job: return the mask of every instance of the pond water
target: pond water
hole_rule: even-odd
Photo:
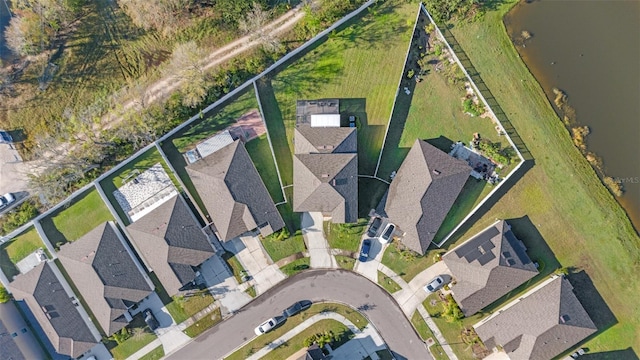
[[[552,89],[556,87],[566,92],[571,106],[575,108],[577,121],[580,125],[587,125],[591,132],[587,139],[588,149],[601,157],[604,164],[605,173],[624,184],[625,194],[617,199],[627,212],[636,229],[640,229],[640,24],[640,1],[573,1],[534,0],[518,3],[503,20],[512,39],[522,38],[521,34],[523,30],[529,31],[533,36],[524,42],[516,41],[519,53],[552,102],[554,97]]]

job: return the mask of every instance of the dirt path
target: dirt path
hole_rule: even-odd
[[[131,109],[141,109],[141,104],[151,104],[163,99],[167,98],[180,87],[183,81],[179,80],[172,76],[167,75],[146,88],[143,99],[139,98],[133,99],[126,102],[118,113],[110,113],[103,116],[100,125],[96,130],[108,129],[122,120],[122,114]],[[202,62],[204,70],[207,70],[219,65],[259,45],[260,41],[252,39],[249,34],[211,52]],[[304,11],[298,6],[284,14],[269,24],[265,26],[265,29],[269,29],[271,34],[277,36],[288,30],[300,20],[304,17]]]

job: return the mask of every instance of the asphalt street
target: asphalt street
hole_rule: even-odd
[[[245,342],[255,337],[254,328],[264,320],[280,314],[287,307],[294,302],[305,299],[315,301],[332,301],[350,304],[360,310],[375,326],[397,359],[414,359],[427,360],[432,359],[426,347],[393,298],[371,281],[353,272],[338,270],[313,270],[291,277],[273,288],[240,310],[237,314],[207,331],[179,350],[166,358],[174,360],[195,359],[220,359]]]

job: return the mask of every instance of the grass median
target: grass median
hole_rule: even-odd
[[[287,320],[284,324],[272,331],[257,337],[224,359],[231,360],[239,360],[244,359],[248,356],[258,351],[270,343],[276,340],[289,331],[307,319],[317,314],[324,312],[333,312],[342,315],[350,321],[361,330],[368,324],[366,318],[357,311],[345,305],[332,303],[313,304],[309,309]],[[314,329],[315,324],[309,329]],[[312,333],[318,332],[317,330]]]

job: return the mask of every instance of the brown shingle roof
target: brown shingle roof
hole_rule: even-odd
[[[118,231],[111,222],[106,222],[95,228],[76,241],[63,245],[58,253],[58,257],[65,269],[90,308],[104,332],[109,336],[128,324],[124,316],[129,306],[140,301],[152,292],[152,289],[120,239]]]
[[[452,288],[454,298],[466,316],[472,315],[538,274],[536,267],[527,255],[525,247],[515,236],[506,222],[501,220],[479,233],[464,243],[445,254],[443,260],[452,273],[457,282]]]
[[[255,228],[260,227],[265,236],[284,227],[285,224],[242,142],[235,141],[210,155],[187,167],[187,171],[197,190],[216,228],[223,240],[229,240]]]
[[[170,296],[177,294],[183,286],[195,279],[195,271],[191,268],[199,265],[214,254],[213,249],[207,238],[201,230],[200,225],[197,221],[181,195],[177,195],[127,227],[129,233],[134,244],[146,261],[156,274]]]
[[[293,207],[295,212],[322,212],[331,216],[334,223],[357,222],[358,210],[358,189],[357,140],[355,128],[312,128],[307,125],[299,125],[295,131],[295,154],[293,159],[294,179]]]
[[[507,305],[490,317],[473,326],[489,350],[500,345],[512,360],[542,360],[551,359],[567,350],[596,331],[596,327],[573,292],[573,286],[563,277],[556,277]]]
[[[49,339],[56,352],[76,358],[92,348],[97,342],[72,300],[64,289],[61,283],[65,279],[60,279],[52,268],[54,265],[50,262],[43,262],[25,274],[20,275],[8,286],[16,299],[24,300]]]
[[[471,169],[466,162],[452,157],[426,142],[421,140],[416,140],[403,162],[391,184],[389,190],[385,210],[389,218],[405,232],[402,242],[409,248],[419,253],[424,254],[434,237],[470,175]]]

